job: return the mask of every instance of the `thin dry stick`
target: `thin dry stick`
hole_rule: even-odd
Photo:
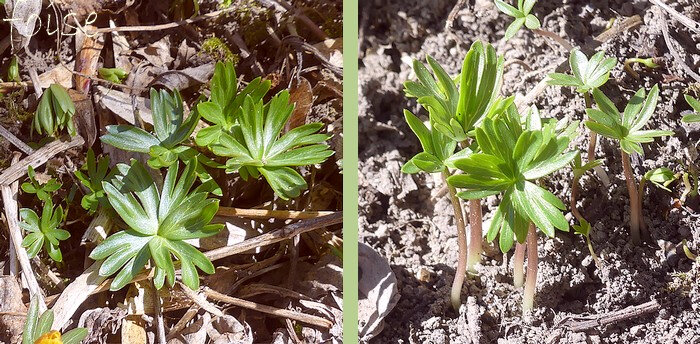
[[[278,316],[302,322],[316,326],[326,328],[330,328],[332,325],[332,321],[316,316],[274,307],[258,304],[254,302],[228,296],[220,293],[207,287],[204,287],[204,292],[207,297],[213,300],[227,303],[236,306],[257,311],[275,316]]]
[[[275,219],[310,219],[334,214],[339,212],[331,211],[302,211],[280,210],[252,209],[248,209],[225,207],[220,207],[216,215],[220,216],[241,217],[245,218],[264,219],[274,218]]]
[[[659,10],[661,19],[661,27],[664,40],[670,52],[674,59],[682,68],[686,73],[698,82],[700,82],[700,76],[688,66],[680,56],[674,45],[675,41],[672,40],[668,31],[668,25],[665,14]]]
[[[574,332],[586,331],[622,321],[639,317],[649,313],[657,312],[662,306],[655,300],[654,300],[638,305],[630,306],[620,310],[593,316],[573,318],[569,318],[556,327],[565,327]]]
[[[199,307],[195,305],[191,306],[170,331],[166,337],[168,341],[176,337],[186,326],[189,321],[192,320],[199,310]]]
[[[19,274],[17,256],[16,252],[13,245],[9,245],[9,252],[10,276],[18,276]],[[22,155],[18,152],[13,152],[12,164],[16,164],[19,160]],[[18,193],[18,182],[16,182],[11,184],[11,190],[13,195]]]
[[[188,287],[179,282],[177,284],[187,297],[199,307],[205,310],[215,316],[222,317],[224,316],[224,313],[213,304],[206,300],[206,297],[192,290]]]
[[[155,291],[154,296],[154,303],[156,324],[157,334],[157,340],[159,344],[166,344],[165,327],[161,300],[157,290],[152,281],[151,285]]]
[[[18,206],[15,192],[14,194],[10,185],[0,185],[6,218],[10,236],[12,243],[21,267],[30,292],[32,296],[38,299],[40,312],[47,310],[42,291],[39,286],[33,271],[25,248],[21,246],[22,237],[18,221]]]
[[[57,140],[49,143],[23,159],[16,164],[14,164],[3,171],[0,175],[0,185],[3,184],[7,185],[15,181],[25,175],[29,166],[31,166],[36,169],[45,163],[54,156],[66,150],[83,145],[85,140],[80,136],[75,136],[69,141],[63,141]]]
[[[34,150],[4,127],[4,126],[0,125],[0,136],[1,136],[28,155],[34,152]]]
[[[654,4],[666,11],[678,20],[678,21],[689,29],[697,33],[700,33],[700,23],[693,20],[672,8],[660,0],[649,0]]]
[[[563,47],[566,51],[570,51],[574,48],[573,47],[569,42],[555,33],[547,30],[541,29],[533,29],[532,31],[537,34],[541,35],[541,36],[549,38],[553,40]]]
[[[223,14],[237,9],[236,5],[227,8],[202,15],[192,18],[171,23],[147,26],[128,26],[108,28],[100,28],[90,32],[86,32],[86,35],[92,35],[110,32],[133,32],[156,31],[164,30],[174,28],[185,25],[188,25],[203,20],[215,18]]]

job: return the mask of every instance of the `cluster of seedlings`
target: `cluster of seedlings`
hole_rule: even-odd
[[[153,270],[152,284],[159,290],[166,284],[171,287],[176,283],[176,269],[180,269],[182,283],[193,290],[199,289],[199,270],[209,274],[215,273],[212,261],[187,241],[216,235],[224,225],[210,223],[217,212],[222,189],[212,176],[214,169],[224,169],[227,174],[237,173],[244,180],[264,178],[277,196],[285,201],[297,197],[307,188],[306,180],[294,167],[320,164],[333,154],[326,142],[330,136],[319,133],[322,123],[303,124],[295,128],[284,128],[295,108],[286,89],[267,98],[271,82],[255,79],[241,89],[233,64],[218,62],[210,84],[211,97],[201,97],[186,117],[183,99],[178,91],[150,90],[150,101],[153,120],[152,131],[140,125],[107,125],[107,133],[100,138],[101,142],[125,151],[145,154],[148,158],[146,165],[133,158],[129,164],[120,163],[111,169],[109,156],[97,157],[91,149],[87,152],[86,163],[74,173],[82,185],[79,189],[83,194],[80,204],[91,215],[95,215],[91,227],[101,226],[110,235],[92,250],[89,258],[100,262],[99,275],[107,277],[114,276],[109,289],[115,291],[124,287],[145,270]],[[72,234],[60,228],[65,223],[67,214],[60,205],[54,206],[55,193],[63,186],[55,179],[39,182],[30,166],[29,180],[20,187],[25,193],[34,194],[44,204],[40,216],[32,209],[21,209],[21,228],[27,231],[23,244],[30,256],[36,256],[43,248],[55,262],[62,262],[60,243]],[[74,136],[72,123],[75,107],[61,85],[52,85],[41,99],[32,127],[41,135],[59,137],[66,130]],[[53,317],[47,312],[24,334],[30,344],[43,335],[61,335],[48,333]],[[203,118],[209,125],[193,134]],[[66,339],[74,337],[72,332],[63,335],[63,343],[76,342]],[[30,315],[37,312],[33,302]]]
[[[637,245],[647,228],[642,216],[642,197],[646,183],[650,182],[664,189],[681,176],[664,167],[646,172],[638,184],[630,163],[630,154],[643,154],[642,144],[653,142],[655,138],[673,135],[671,131],[643,129],[654,113],[659,97],[659,88],[655,85],[650,90],[640,89],[631,97],[622,112],[600,89],[607,81],[617,61],[600,51],[589,58],[577,48],[571,48],[569,62],[572,74],[551,73],[547,81],[549,85],[572,87],[584,96],[586,105],[584,126],[588,129],[589,145],[585,161],[580,151],[569,147],[570,142],[581,134],[579,121],[568,123],[565,119],[543,118],[535,104],[523,111],[516,106],[514,96],[504,97],[500,95],[504,60],[490,44],[477,41],[470,46],[459,75],[452,77],[431,57],[427,57],[428,68],[416,59],[413,66],[417,80],[405,82],[405,94],[415,99],[428,112],[429,120],[425,123],[409,111],[404,109],[405,120],[418,138],[423,149],[403,166],[403,173],[440,173],[447,185],[457,227],[459,256],[450,298],[453,309],[458,310],[461,304],[460,295],[467,272],[474,273],[482,251],[482,208],[479,200],[496,195],[500,201],[484,236],[488,242],[496,240],[501,251],[506,254],[515,246],[513,272],[514,285],[521,288],[524,284],[523,312],[533,309],[537,274],[537,229],[552,239],[557,229],[568,233],[570,224],[563,214],[567,209],[565,203],[544,187],[540,180],[569,166],[574,170],[569,206],[575,218],[573,229],[584,237],[596,265],[600,264],[589,239],[591,225],[577,207],[578,185],[580,178],[589,171],[604,175],[603,160],[595,157],[598,134],[618,143],[630,201],[630,242]],[[518,0],[517,8],[499,0],[495,0],[497,8],[516,19],[506,30],[506,39],[512,38],[523,25],[531,29],[540,29],[539,20],[530,13],[535,0]],[[700,122],[700,101],[686,95],[687,102],[696,111],[682,118],[686,122]],[[468,202],[470,239],[468,242],[464,201]],[[528,257],[527,270],[525,279],[524,262],[526,252]]]

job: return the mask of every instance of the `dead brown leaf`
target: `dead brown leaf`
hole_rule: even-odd
[[[308,116],[310,114],[313,103],[313,97],[311,85],[309,81],[303,77],[299,77],[298,79],[294,79],[290,91],[290,102],[295,104],[294,110],[291,116],[285,126],[285,132],[305,124]]]

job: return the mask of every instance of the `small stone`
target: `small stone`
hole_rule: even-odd
[[[425,267],[421,266],[418,271],[417,274],[417,279],[422,282],[424,283],[428,283],[431,279],[431,272]]]
[[[638,337],[640,337],[644,335],[644,325],[637,325],[630,328],[630,332],[633,336]]]

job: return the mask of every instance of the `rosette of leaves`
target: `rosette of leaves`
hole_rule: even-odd
[[[22,242],[22,246],[27,248],[27,255],[31,258],[36,256],[43,246],[49,255],[55,262],[62,262],[62,254],[58,243],[67,239],[70,237],[70,233],[64,229],[58,228],[64,219],[64,213],[60,204],[55,210],[53,204],[50,199],[44,203],[42,213],[40,218],[33,210],[26,208],[20,209],[20,215],[22,219],[19,225],[23,229],[28,232]]]
[[[50,309],[40,314],[38,298],[32,297],[30,303],[24,328],[22,338],[22,344],[79,344],[87,337],[88,331],[86,328],[76,328],[63,334],[57,331],[51,331],[54,320],[54,311]]]
[[[111,209],[102,186],[102,181],[109,180],[116,174],[116,170],[110,171],[109,166],[110,160],[109,156],[103,156],[98,159],[96,159],[93,149],[89,149],[87,155],[86,163],[80,169],[73,172],[80,182],[90,191],[82,197],[81,206],[90,214],[94,214],[99,208],[106,209]]]
[[[103,182],[103,188],[112,207],[124,222],[125,229],[110,236],[92,251],[90,258],[103,261],[98,273],[104,277],[116,274],[110,286],[110,290],[119,290],[130,282],[145,266],[149,261],[155,269],[154,284],[159,289],[163,287],[166,278],[171,287],[175,281],[175,271],[173,256],[179,261],[182,273],[182,282],[193,290],[199,289],[199,281],[198,268],[209,274],[214,273],[214,267],[207,257],[185,240],[207,237],[218,233],[224,225],[210,223],[218,209],[218,200],[207,198],[209,193],[201,185],[193,189],[197,161],[193,159],[188,161],[182,175],[178,178],[179,163],[172,164],[168,169],[166,177],[160,190],[144,166],[136,160],[132,160],[131,165],[121,164],[117,165],[120,175],[115,176],[112,182]]]
[[[209,146],[217,142],[222,133],[227,132],[231,132],[241,116],[243,109],[243,104],[246,97],[250,96],[254,104],[261,101],[269,89],[271,84],[269,80],[263,80],[260,78],[253,79],[247,86],[240,90],[238,88],[238,81],[233,63],[231,62],[217,62],[214,74],[211,80],[211,96],[208,101],[199,103],[197,106],[198,111],[204,119],[212,123],[209,127],[204,128],[197,133],[195,141],[200,146]]]
[[[21,184],[21,189],[26,193],[32,194],[36,194],[39,199],[44,202],[49,202],[51,199],[51,195],[59,189],[63,185],[55,179],[51,178],[45,183],[41,184],[36,178],[36,174],[32,166],[30,165],[27,172],[29,179],[30,180]]]
[[[593,55],[589,60],[586,55],[577,48],[570,51],[569,64],[573,75],[561,73],[550,73],[547,83],[551,85],[575,87],[577,92],[585,95],[595,89],[600,87],[608,81],[611,70],[615,67],[617,60],[612,57],[605,57],[604,52],[600,51]]]
[[[639,89],[630,100],[621,114],[614,103],[600,90],[594,89],[593,96],[598,109],[590,108],[586,110],[589,119],[584,123],[589,129],[611,139],[619,141],[621,149],[628,154],[638,153],[643,154],[641,143],[653,142],[654,138],[671,135],[673,131],[661,130],[642,130],[653,114],[658,100],[659,91],[658,86],[654,85],[647,96],[645,88]]]
[[[428,110],[435,129],[439,130],[445,135],[458,142],[466,141],[474,128],[488,111],[489,107],[497,97],[503,70],[503,57],[497,55],[493,46],[477,41],[472,44],[464,60],[459,78],[460,82],[459,90],[454,80],[445,71],[440,64],[431,57],[427,57],[428,64],[432,70],[433,74],[420,62],[415,59],[413,65],[418,81],[407,81],[404,85],[404,90],[407,96],[417,98],[418,103]]]
[[[690,105],[693,110],[693,112],[689,114],[683,116],[682,121],[688,123],[695,123],[700,122],[700,101],[692,96],[686,94],[684,97],[687,103]]]
[[[513,37],[520,29],[524,25],[529,29],[537,29],[541,27],[541,23],[537,17],[530,13],[536,2],[536,0],[518,0],[517,4],[517,8],[501,0],[494,0],[496,7],[502,12],[509,16],[514,18],[514,20],[507,28],[503,39],[508,40]]]
[[[194,130],[200,117],[196,110],[185,119],[184,114],[183,102],[180,93],[176,90],[171,94],[164,90],[158,91],[151,88],[150,95],[154,134],[150,133],[140,128],[129,125],[110,125],[106,127],[107,133],[101,137],[102,142],[123,150],[150,154],[149,165],[154,168],[168,167],[178,161],[179,155],[192,148],[182,144],[187,141]]]
[[[539,120],[531,119],[524,130],[514,105],[508,109],[507,115],[485,118],[481,127],[476,129],[476,139],[482,152],[455,160],[454,165],[464,173],[448,177],[448,183],[457,188],[465,189],[457,194],[464,199],[477,199],[492,195],[502,194],[502,200],[494,216],[486,238],[491,242],[499,234],[499,246],[503,253],[510,250],[516,237],[521,244],[525,241],[528,223],[532,222],[549,237],[553,237],[556,229],[568,232],[569,228],[568,222],[562,213],[565,208],[565,204],[553,194],[534,182],[568,165],[575,156],[576,152],[566,150],[576,123],[569,125],[563,132],[557,131],[557,123],[552,121],[543,125]]]
[[[245,181],[250,177],[257,178],[262,175],[277,195],[284,200],[297,197],[308,187],[305,179],[293,167],[310,165],[322,163],[334,153],[324,142],[329,139],[329,135],[317,133],[322,127],[322,123],[312,123],[299,126],[280,136],[282,130],[292,113],[294,105],[289,103],[289,92],[285,90],[277,94],[265,105],[262,100],[255,102],[250,95],[246,95],[241,116],[238,120],[239,125],[233,127],[230,133],[222,132],[218,142],[211,146],[213,152],[219,156],[231,157],[226,161],[225,169],[227,173],[238,172]]]
[[[643,155],[642,143],[653,142],[654,138],[672,135],[673,131],[659,130],[642,130],[653,114],[658,100],[659,91],[658,86],[654,85],[647,96],[645,88],[639,89],[630,100],[626,106],[623,113],[620,113],[614,103],[600,90],[594,88],[593,95],[599,109],[587,109],[587,114],[590,119],[584,123],[591,130],[599,134],[619,142],[621,150],[621,158],[630,200],[630,219],[631,241],[637,244],[640,240],[639,225],[643,220],[641,212],[641,205],[634,175],[630,162],[629,154],[638,153]]]
[[[51,136],[56,136],[59,130],[67,129],[71,136],[76,136],[76,130],[72,119],[75,113],[75,109],[74,104],[65,88],[58,84],[52,84],[43,94],[39,103],[32,123],[32,127],[37,133],[41,135],[45,134]]]

